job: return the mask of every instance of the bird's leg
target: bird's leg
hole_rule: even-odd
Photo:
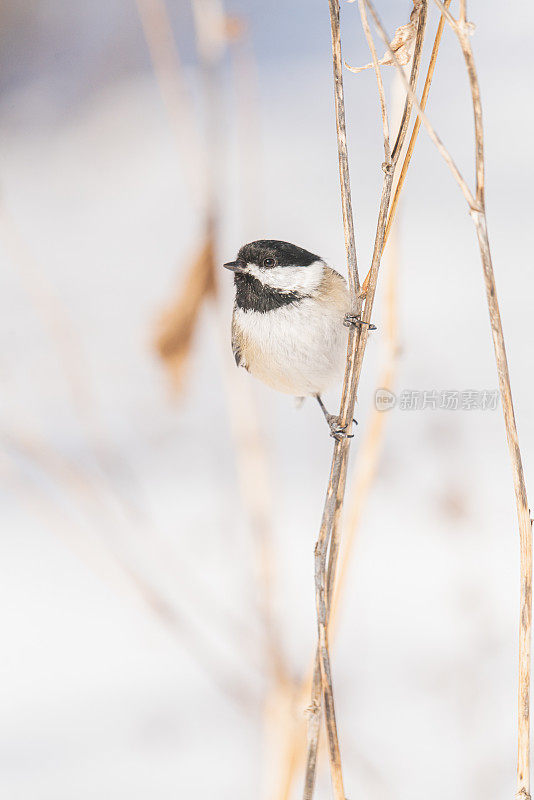
[[[326,408],[322,400],[321,396],[317,393],[316,398],[322,411],[329,426],[332,432],[334,426],[335,427],[339,424],[339,420],[337,416],[329,413]]]
[[[324,405],[321,396],[317,393],[316,398],[323,413],[330,429],[330,435],[338,441],[344,438],[353,438],[353,434],[347,434],[346,429],[348,426],[341,427],[340,420],[338,416],[329,413]]]
[[[344,322],[343,324],[347,327],[357,327],[361,328],[362,326],[367,325],[369,330],[376,330],[376,326],[369,322],[362,320],[359,314],[355,315],[347,313],[344,318]]]

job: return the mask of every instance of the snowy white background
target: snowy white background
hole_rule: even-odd
[[[219,333],[208,308],[202,315],[186,395],[177,403],[150,344],[155,320],[174,292],[200,232],[200,220],[183,181],[181,162],[149,63],[133,4],[116,2],[97,13],[75,3],[67,10],[50,0],[10,12],[13,30],[0,102],[0,234],[1,436],[0,585],[0,795],[9,800],[169,799],[191,795],[235,799],[259,797],[264,764],[260,702],[263,685],[251,542],[239,497],[228,415],[221,382]],[[509,798],[514,793],[518,586],[518,538],[503,422],[499,411],[390,411],[379,475],[363,517],[333,657],[347,796],[403,800]],[[228,9],[248,13],[259,58],[261,117],[261,215],[256,228],[244,231],[232,94],[227,85],[227,156],[222,167],[224,209],[220,261],[230,259],[244,239],[279,238],[297,242],[344,271],[326,3],[256,4]],[[477,244],[462,196],[422,130],[404,194],[400,232],[400,358],[396,390],[496,389],[497,385]],[[533,9],[526,3],[470,3],[485,114],[488,218],[528,487],[534,488],[532,392],[532,166],[527,131],[532,131]],[[287,653],[295,675],[306,670],[314,644],[313,552],[332,447],[318,409],[310,402],[297,412],[291,400],[256,385],[273,475],[278,607]],[[368,269],[383,161],[374,75],[346,76],[352,179],[361,271]],[[175,638],[152,617],[110,555],[110,547],[154,584],[192,628],[205,632],[224,668],[259,699],[244,715],[199,664],[188,638]],[[473,176],[472,116],[461,55],[451,33],[446,33],[427,111],[467,175]],[[381,293],[375,314],[379,329],[367,352],[357,414],[362,431],[373,401],[381,355]],[[353,64],[369,61],[355,6],[343,7],[344,55]],[[170,4],[193,86],[188,15]],[[64,364],[72,358],[89,409],[82,424]],[[389,31],[404,20],[410,5],[380,5]],[[241,632],[235,643],[222,633],[229,614]],[[327,769],[322,765],[319,797],[329,797]],[[223,274],[227,318],[231,312],[230,277]],[[438,18],[431,8],[429,40]]]

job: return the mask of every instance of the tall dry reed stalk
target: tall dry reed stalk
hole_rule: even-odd
[[[532,526],[516,425],[506,351],[490,248],[485,207],[485,181],[484,136],[480,88],[470,38],[472,27],[467,18],[466,0],[460,0],[459,17],[455,18],[441,0],[433,0],[456,35],[464,57],[469,83],[473,108],[475,139],[475,192],[471,189],[407,84],[406,89],[412,95],[420,118],[433,142],[452,173],[468,205],[478,240],[484,280],[507,439],[512,470],[520,541],[520,596],[518,705],[517,800],[530,800],[530,671],[532,596]],[[370,0],[365,0],[373,17],[376,27],[401,75],[401,66],[389,46],[388,37]]]
[[[359,438],[358,449],[352,475],[346,494],[342,544],[340,551],[338,570],[330,615],[331,636],[335,633],[342,597],[346,587],[349,568],[363,512],[369,499],[378,471],[384,440],[387,419],[389,415],[380,410],[375,403]],[[384,247],[384,302],[383,325],[384,338],[383,345],[384,355],[377,383],[381,390],[391,393],[394,389],[399,351],[398,294],[399,251],[398,232],[398,216],[391,217],[399,208],[398,201],[394,208],[392,203],[388,220],[390,235],[388,247]],[[394,118],[399,119],[405,94],[401,81],[396,80],[393,87]],[[399,198],[398,183],[400,173],[396,172],[393,196]]]
[[[335,632],[334,625],[342,594],[362,512],[371,490],[376,475],[384,430],[385,416],[375,409],[365,427],[358,432],[361,443],[357,452],[353,479],[348,490],[349,505],[344,526],[344,539],[339,561],[339,572],[331,611],[330,630],[331,639]],[[310,693],[313,677],[317,673],[312,662],[309,672],[293,687],[287,703],[291,713],[286,715],[286,725],[293,733],[285,736],[281,756],[284,766],[278,790],[271,796],[277,800],[288,800],[291,794],[294,781],[306,754],[301,739],[300,709]],[[396,290],[394,284],[395,269],[390,267],[386,281],[386,359],[381,372],[380,384],[384,389],[391,386],[395,370],[396,348],[396,329],[395,316]],[[393,230],[401,193],[415,146],[420,126],[420,119],[416,117],[408,145],[403,152],[403,163],[400,172],[396,171],[392,190],[393,198],[389,211],[383,248]],[[430,89],[442,36],[444,24],[440,18],[427,71],[421,103],[426,103]],[[317,751],[314,744],[313,750],[307,754],[308,764],[307,775],[310,779],[314,774]],[[317,706],[309,708],[315,730],[308,731],[308,739],[315,743],[315,732],[319,722]],[[358,294],[363,298],[366,293],[370,275],[370,270]],[[395,245],[389,259],[394,261],[398,258]],[[308,793],[313,785],[311,779],[305,788]],[[417,29],[416,19],[414,21],[414,37]],[[446,0],[447,6],[452,0]],[[398,86],[403,87],[399,79]]]
[[[421,117],[417,116],[413,127],[408,146],[393,194],[384,240],[385,247],[394,221],[401,193],[411,161],[421,125]],[[419,104],[423,112],[426,107],[434,72],[445,23],[443,15],[439,21],[422,94]],[[370,276],[370,269],[362,284],[361,294],[363,298],[367,292]],[[356,73],[360,71],[345,62],[345,66],[351,71]],[[453,0],[445,0],[444,6],[448,9]],[[403,62],[399,61],[399,65],[403,66]],[[393,64],[393,61],[387,62]]]
[[[350,433],[358,384],[368,338],[368,333],[384,240],[395,170],[401,154],[408,127],[421,60],[427,12],[426,0],[414,4],[417,8],[417,32],[410,81],[412,93],[407,96],[402,119],[393,148],[390,147],[387,123],[384,118],[384,144],[386,156],[382,191],[367,295],[364,304],[361,299],[352,214],[343,86],[339,4],[338,0],[329,0],[331,24],[335,104],[342,207],[352,309],[352,314],[361,315],[362,324],[349,334],[346,369],[339,415],[341,427]],[[304,795],[305,800],[309,800],[313,795],[320,724],[321,694],[323,700],[333,789],[335,800],[344,800],[345,796],[333,693],[328,635],[329,610],[332,600],[339,546],[339,523],[343,504],[350,439],[344,438],[335,442],[322,521],[315,550],[315,578],[318,633],[318,649],[312,689],[312,712],[309,727],[309,736]],[[382,102],[383,91],[379,79],[379,90],[383,115],[386,107]],[[376,70],[376,53],[373,47],[372,53]]]

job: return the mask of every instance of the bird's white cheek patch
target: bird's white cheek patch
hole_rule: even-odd
[[[296,291],[305,294],[317,289],[323,276],[324,263],[319,260],[307,266],[294,266],[276,267],[268,269],[261,269],[255,264],[251,263],[247,264],[247,272],[257,279],[263,284],[272,288],[287,292],[292,292]]]

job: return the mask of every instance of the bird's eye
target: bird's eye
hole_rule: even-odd
[[[266,268],[271,268],[275,266],[276,262],[274,258],[268,257],[263,260],[263,266]]]

